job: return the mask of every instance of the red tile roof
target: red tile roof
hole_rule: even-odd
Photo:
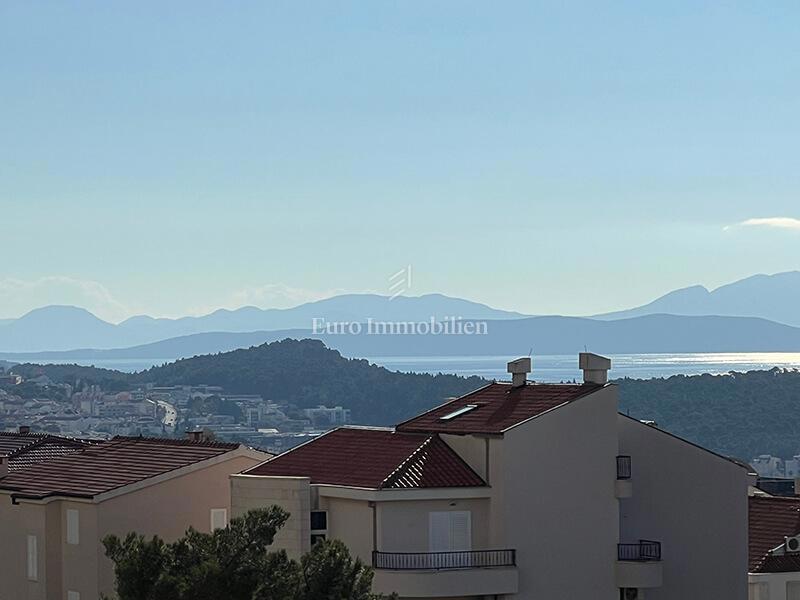
[[[495,382],[413,418],[397,426],[397,431],[410,432],[469,434],[501,434],[506,430],[531,418],[601,389],[601,386],[590,384],[577,385],[571,384],[538,384],[530,383],[520,387],[512,387],[510,383]],[[476,405],[474,409],[448,420],[442,420],[443,417],[470,405]]]
[[[761,562],[754,567],[751,572],[762,573],[773,573],[800,572],[800,554],[796,553],[781,555],[766,555]]]
[[[784,537],[794,535],[800,532],[800,497],[770,497],[750,496],[749,501],[749,567],[751,572],[758,568],[769,551],[784,543]]]
[[[330,432],[246,471],[248,475],[310,477],[311,483],[377,489],[456,487],[474,487],[487,485],[439,436],[396,433],[390,430],[344,427]]]
[[[16,471],[53,458],[81,451],[86,448],[87,442],[71,438],[39,433],[32,433],[0,432],[0,455],[8,456],[8,466],[10,471]]]
[[[30,498],[42,498],[52,496],[66,496],[88,498],[137,482],[219,456],[238,448],[238,444],[152,438],[117,437],[109,441],[89,447],[82,451],[53,459],[10,474],[0,480],[0,490],[12,491],[16,496]]]

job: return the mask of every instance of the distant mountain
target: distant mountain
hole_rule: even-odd
[[[141,338],[129,335],[121,335],[117,326],[99,319],[85,309],[68,306],[50,306],[34,310],[19,318],[0,325],[0,349],[16,351],[32,351],[48,349],[65,349],[88,345],[99,348],[109,348],[118,346],[120,342],[127,345],[141,343]]]
[[[18,319],[0,322],[0,352],[17,352],[57,351],[78,348],[111,349],[149,343],[176,337],[207,332],[244,332],[311,328],[313,318],[329,321],[365,322],[367,318],[390,321],[420,321],[432,318],[459,317],[466,319],[511,319],[525,316],[519,313],[497,310],[483,304],[437,294],[416,297],[402,296],[391,299],[385,296],[365,294],[349,294],[309,303],[287,309],[261,309],[249,306],[236,310],[219,310],[204,316],[172,319],[137,316],[116,325],[101,320],[84,309],[65,306],[50,306],[34,310]]]
[[[718,288],[712,291],[699,285],[673,291],[643,306],[621,311],[597,315],[591,318],[608,320],[628,318],[653,314],[742,316],[758,317],[793,326],[800,326],[800,270],[772,275],[756,275]]]
[[[115,350],[81,350],[25,354],[4,352],[0,357],[8,360],[38,362],[50,360],[66,361],[81,359],[156,359],[160,361],[249,347],[286,338],[316,338],[347,356],[446,356],[527,355],[533,348],[534,354],[575,354],[585,348],[607,354],[642,353],[728,352],[800,352],[800,329],[757,318],[725,317],[694,317],[667,315],[650,315],[629,319],[603,321],[572,317],[539,317],[511,320],[486,321],[487,335],[391,335],[369,334],[365,331],[358,335],[313,335],[309,330],[293,330],[239,333],[206,333],[180,337],[150,344]]]

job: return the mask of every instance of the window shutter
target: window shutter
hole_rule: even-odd
[[[74,545],[79,544],[79,514],[78,510],[72,509],[66,509],[66,532],[67,544]]]
[[[429,552],[455,552],[471,550],[471,511],[442,511],[429,513]]]
[[[429,512],[429,548],[430,552],[445,552],[450,550],[450,518],[448,512]]]
[[[38,550],[37,537],[34,535],[27,535],[27,571],[28,579],[34,581],[38,580]]]
[[[450,517],[450,551],[467,551],[471,550],[471,513],[468,511],[455,511],[449,513]]]
[[[218,529],[224,529],[227,525],[227,509],[211,509],[211,530],[212,532]]]

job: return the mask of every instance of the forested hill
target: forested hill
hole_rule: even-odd
[[[777,369],[766,371],[754,371],[724,375],[675,376],[664,379],[639,380],[627,379],[616,381],[620,386],[620,411],[636,418],[655,420],[660,428],[727,456],[733,456],[747,461],[760,454],[771,454],[787,458],[800,453],[800,372]]]
[[[345,358],[319,341],[287,339],[251,348],[184,359],[134,374],[74,365],[15,365],[12,370],[26,377],[45,374],[56,383],[96,383],[108,390],[119,390],[150,383],[162,386],[200,384],[221,385],[230,393],[254,393],[278,402],[287,402],[302,407],[342,405],[352,410],[353,419],[359,424],[392,425],[442,402],[449,397],[458,396],[481,386],[486,381],[478,377],[398,373],[370,364],[366,360]],[[661,428],[722,454],[748,460],[759,454],[766,453],[787,457],[800,453],[800,372],[775,369],[727,375],[672,376],[666,379],[637,380],[631,379],[616,380],[620,387],[620,411],[636,418],[655,420]]]
[[[351,409],[354,421],[363,424],[390,425],[442,403],[449,397],[461,395],[486,384],[482,378],[447,375],[411,374],[393,372],[362,359],[348,359],[316,340],[300,340],[287,339],[246,349],[179,360],[135,374],[73,365],[16,365],[13,372],[28,377],[45,374],[56,383],[95,383],[112,390],[149,383],[161,386],[203,384],[223,386],[227,392],[260,394],[266,399],[294,404],[303,407],[342,405]]]

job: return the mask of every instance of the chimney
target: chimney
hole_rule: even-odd
[[[579,354],[579,367],[583,371],[584,379],[584,383],[604,385],[608,382],[608,372],[611,367],[611,363],[610,359],[591,353],[586,352]]]
[[[26,425],[20,425],[18,429],[19,434],[25,435],[30,434],[30,426]]]
[[[186,433],[188,441],[199,442],[204,441],[204,433],[201,429],[197,431],[187,431]]]
[[[7,475],[9,471],[8,460],[8,456],[4,455],[0,455],[0,479]]]
[[[521,387],[526,384],[527,374],[531,372],[532,368],[532,361],[530,357],[523,357],[507,363],[507,371],[512,374],[512,387]]]

